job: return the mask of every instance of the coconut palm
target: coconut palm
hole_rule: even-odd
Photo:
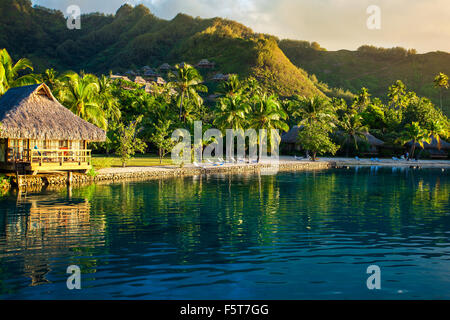
[[[342,145],[346,145],[346,155],[348,158],[349,152],[349,148],[352,143],[356,150],[358,150],[358,140],[367,140],[367,137],[364,135],[368,133],[368,128],[362,124],[362,118],[359,114],[352,112],[344,115],[342,119],[339,123],[339,126],[341,131],[340,136],[343,138]]]
[[[201,83],[203,80],[200,74],[195,68],[188,64],[184,64],[175,66],[176,70],[175,72],[170,71],[169,76],[173,81],[173,85],[175,89],[179,92],[180,119],[181,121],[182,117],[183,103],[185,98],[193,100],[195,104],[201,104],[203,101],[197,92],[207,92],[207,87]]]
[[[2,95],[10,88],[33,84],[40,83],[36,75],[30,74],[25,75],[19,77],[19,73],[27,69],[33,70],[31,61],[25,58],[19,59],[15,64],[6,49],[0,49],[0,95]]]
[[[316,122],[333,124],[336,120],[334,109],[329,99],[325,97],[318,96],[314,96],[310,98],[304,97],[297,97],[291,105],[292,116],[300,118],[299,125],[310,124]]]
[[[410,142],[412,143],[409,155],[409,158],[413,158],[417,142],[423,149],[424,147],[423,142],[431,143],[430,132],[425,129],[421,128],[418,122],[413,122],[405,126],[405,131],[401,132],[400,137],[396,140],[402,143]]]
[[[222,129],[231,129],[236,130],[241,129],[245,129],[248,122],[248,114],[250,111],[250,105],[243,101],[243,97],[239,95],[232,95],[219,99],[219,110],[216,112],[216,116],[214,122],[215,125]]]
[[[103,75],[98,79],[100,105],[105,112],[108,118],[116,121],[120,119],[121,113],[117,99],[112,95],[111,90],[111,79]]]
[[[442,111],[443,105],[443,90],[449,88],[449,79],[447,75],[441,72],[435,77],[434,81],[434,86],[440,90],[440,107]]]
[[[257,130],[264,129],[268,132],[272,129],[279,129],[287,132],[290,128],[285,121],[287,118],[286,112],[282,109],[280,104],[275,95],[270,95],[264,94],[262,95],[256,95],[252,100],[251,111],[250,128]],[[269,144],[274,147],[272,134],[269,134]],[[262,149],[260,146],[258,156],[258,163],[261,159]],[[279,133],[276,140],[280,140]]]
[[[81,75],[71,72],[66,74],[62,77],[63,85],[59,93],[59,97],[63,104],[69,108],[74,113],[84,119],[103,129],[107,129],[107,121],[105,112],[101,106],[101,100],[99,96],[100,92],[100,88],[96,77],[91,74],[81,74]]]
[[[237,75],[231,75],[227,81],[221,83],[218,88],[217,93],[225,96],[229,95],[233,96],[235,95],[239,95],[242,93],[244,86],[242,82],[239,79]]]
[[[441,148],[441,139],[442,137],[447,138],[449,135],[449,130],[448,125],[445,125],[442,121],[438,120],[434,121],[433,121],[429,124],[429,128],[430,127],[428,131],[430,135],[431,135],[435,138],[437,142],[438,150],[442,149]]]

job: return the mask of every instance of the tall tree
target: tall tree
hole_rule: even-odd
[[[431,143],[430,133],[425,129],[421,128],[418,122],[414,122],[406,125],[404,130],[400,134],[399,141],[403,143],[411,142],[411,146],[409,156],[409,158],[413,158],[416,147],[417,142],[423,149],[424,147],[423,142]]]
[[[443,90],[449,88],[449,77],[445,74],[441,72],[434,78],[434,86],[439,89],[440,93],[440,108],[442,112],[443,106]]]
[[[331,124],[335,122],[336,118],[333,106],[328,98],[323,97],[319,96],[314,96],[310,98],[304,97],[298,97],[292,102],[291,106],[292,116],[299,119],[298,125],[311,124],[315,122],[325,122]]]
[[[0,49],[0,95],[2,95],[10,88],[33,84],[39,83],[38,77],[34,74],[30,74],[19,76],[20,72],[22,72],[27,69],[33,71],[33,67],[31,61],[25,58],[19,59],[15,64],[6,49]]]
[[[253,98],[251,110],[250,128],[257,130],[264,129],[270,134],[271,129],[279,129],[284,131],[288,131],[289,127],[285,121],[287,118],[286,112],[282,109],[280,104],[275,95],[270,95],[264,94],[260,96],[256,94]],[[275,147],[272,135],[268,134],[268,140],[269,144],[272,148]],[[258,163],[261,159],[262,149],[260,146],[258,156]],[[277,139],[278,141],[280,138],[279,133]],[[260,137],[260,140],[265,137]]]
[[[250,111],[250,106],[247,102],[243,101],[243,97],[239,95],[231,95],[218,99],[218,109],[215,113],[215,117],[214,124],[222,129],[232,129],[236,130],[241,129],[245,129],[248,123],[248,115]]]
[[[357,112],[353,112],[343,116],[343,119],[339,122],[339,126],[341,131],[341,135],[343,139],[342,145],[346,147],[346,156],[349,157],[349,149],[352,144],[356,151],[358,148],[358,140],[367,140],[365,134],[368,133],[368,128],[362,124],[362,116],[356,113]]]
[[[173,83],[175,88],[179,94],[179,107],[180,111],[179,116],[180,120],[182,119],[182,115],[184,99],[191,99],[197,104],[202,103],[202,99],[198,94],[198,92],[207,92],[207,87],[201,83],[203,80],[200,74],[195,68],[188,64],[184,63],[184,64],[175,66],[176,70],[175,72],[169,71],[169,78],[173,79]]]
[[[63,104],[69,108],[74,113],[84,119],[103,129],[107,129],[107,120],[105,111],[101,108],[100,89],[97,78],[91,74],[84,74],[80,75],[76,73],[71,72],[66,74],[62,78],[63,84],[59,92],[59,96]]]

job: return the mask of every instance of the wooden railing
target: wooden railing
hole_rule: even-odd
[[[8,148],[8,162],[15,162],[38,163],[59,163],[61,166],[65,163],[86,163],[90,164],[91,160],[91,150],[83,149],[30,149]]]

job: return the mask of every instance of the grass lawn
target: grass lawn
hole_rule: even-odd
[[[161,165],[158,155],[147,154],[145,155],[137,155],[127,162],[127,166],[130,167],[137,167],[135,166],[143,167],[165,165],[172,165],[172,161],[170,157],[164,158]],[[98,169],[110,167],[122,167],[122,164],[120,158],[116,156],[96,155],[92,155],[92,163],[95,169]]]

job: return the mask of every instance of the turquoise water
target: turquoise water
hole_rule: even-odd
[[[275,176],[253,175],[217,175],[91,186],[70,190],[48,190],[19,197],[15,193],[0,197],[0,298],[7,299],[309,299],[450,299],[450,171],[379,168],[336,169],[318,172],[281,173]],[[81,267],[81,290],[68,290],[66,269],[70,264]],[[381,290],[368,290],[366,268],[374,264],[381,268]]]

